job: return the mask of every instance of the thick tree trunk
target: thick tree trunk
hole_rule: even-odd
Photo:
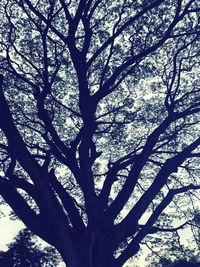
[[[104,234],[100,236],[96,234],[94,232],[88,236],[87,240],[82,240],[80,235],[80,239],[77,239],[76,243],[74,243],[74,249],[70,251],[66,248],[64,250],[64,245],[63,248],[58,250],[60,253],[67,267],[112,267],[113,265],[113,255],[111,247],[111,239]],[[69,254],[73,254],[74,255],[69,255]],[[76,255],[75,257],[73,256]]]
[[[100,260],[99,256],[97,259],[93,259],[92,263],[90,260],[89,254],[87,260],[86,257],[83,259],[82,258],[78,259],[78,258],[71,261],[68,260],[69,253],[67,256],[67,260],[65,253],[61,253],[63,254],[61,255],[66,265],[66,267],[112,267],[112,263],[111,262],[107,257],[102,255],[102,257]]]

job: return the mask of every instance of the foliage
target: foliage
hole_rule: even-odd
[[[104,0],[2,0],[0,8],[0,105],[0,161],[1,167],[0,194],[26,226],[58,250],[68,267],[103,267],[121,267],[133,256],[137,255],[141,243],[157,237],[159,233],[174,233],[189,222],[196,207],[197,192],[200,188],[199,173],[200,138],[199,133],[200,109],[199,68],[199,0],[154,0],[142,1],[122,0],[118,1]],[[176,220],[181,220],[180,225],[175,226]]]
[[[200,265],[199,243],[200,239],[200,230],[199,209],[195,213],[195,214],[193,219],[185,229],[185,235],[188,235],[188,243],[187,240],[182,241],[180,237],[182,229],[178,230],[175,234],[170,237],[166,236],[165,240],[159,239],[161,240],[152,240],[152,244],[157,241],[156,251],[153,249],[152,245],[147,247],[152,251],[148,255],[147,260],[151,266],[168,267],[166,266],[173,267],[195,267]],[[182,234],[184,237],[184,232]],[[196,246],[193,244],[196,243]],[[151,259],[150,262],[148,259]]]
[[[7,251],[5,252],[0,252],[0,264],[1,266],[12,267],[32,267],[38,267],[53,266],[51,267],[57,266],[58,263],[60,259],[55,249],[54,249],[50,247],[43,247],[43,248],[38,245],[32,240],[33,236],[31,232],[26,229],[24,229],[20,231],[20,232],[15,238],[15,239],[9,246]]]

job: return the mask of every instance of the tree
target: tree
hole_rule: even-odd
[[[20,232],[16,237],[14,241],[9,246],[7,251],[5,252],[0,252],[0,265],[3,266],[12,267],[16,266],[29,267],[53,266],[51,267],[57,266],[60,260],[58,254],[55,249],[48,247],[46,247],[42,248],[35,244],[36,243],[32,240],[33,236],[32,234],[28,229],[24,229],[20,231]]]
[[[190,261],[191,262],[184,260],[179,260],[174,262],[170,262],[172,261],[165,259],[163,259],[161,260],[159,265],[155,265],[157,266],[168,267],[198,267],[200,266],[199,263]]]
[[[187,203],[185,213],[189,214],[197,192],[200,188],[199,177],[199,147],[200,143],[199,130],[200,92],[198,84],[199,48],[199,6],[197,0],[147,0],[140,1],[122,0],[118,1],[94,0],[67,1],[63,0],[1,0],[1,8],[0,47],[1,51],[0,66],[1,71],[0,98],[0,122],[1,136],[0,153],[2,173],[0,181],[0,194],[29,229],[57,249],[68,267],[120,267],[130,258],[138,253],[142,241],[148,236],[160,232],[173,231],[173,220],[182,216],[178,204]],[[172,220],[161,220],[166,213]],[[187,215],[183,224],[187,222]]]
[[[175,263],[170,263],[169,261],[168,265],[166,264],[165,266],[165,261],[163,261],[164,265],[162,266],[177,267],[199,267],[199,264],[194,262],[195,263],[184,261],[179,261]]]
[[[200,255],[199,251],[200,234],[199,236],[200,230],[200,214],[199,210],[196,210],[194,216],[193,220],[187,225],[185,225],[187,228],[185,232],[189,237],[188,242],[184,242],[180,240],[181,233],[179,235],[178,231],[172,236],[168,236],[168,240],[165,240],[165,245],[162,239],[157,243],[157,247],[152,245],[153,241],[150,246],[147,245],[151,252],[148,256],[147,260],[151,266],[160,267],[191,267],[200,266]],[[196,246],[192,245],[196,242]],[[152,248],[155,247],[156,251]],[[184,229],[180,229],[181,231]],[[167,247],[167,249],[164,248]]]

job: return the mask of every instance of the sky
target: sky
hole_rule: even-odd
[[[4,214],[0,216],[0,251],[5,251],[7,247],[7,245],[13,241],[13,239],[21,229],[25,227],[23,223],[21,221],[17,220],[11,220],[9,219],[9,215],[11,210],[8,206],[2,205],[1,206],[1,212]]]

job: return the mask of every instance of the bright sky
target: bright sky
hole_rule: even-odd
[[[16,234],[24,227],[24,225],[21,221],[15,220],[13,220],[13,221],[9,219],[9,214],[11,210],[8,206],[2,205],[1,206],[1,210],[4,214],[4,216],[1,216],[0,219],[0,251],[5,251],[7,247],[7,244],[11,243]]]

